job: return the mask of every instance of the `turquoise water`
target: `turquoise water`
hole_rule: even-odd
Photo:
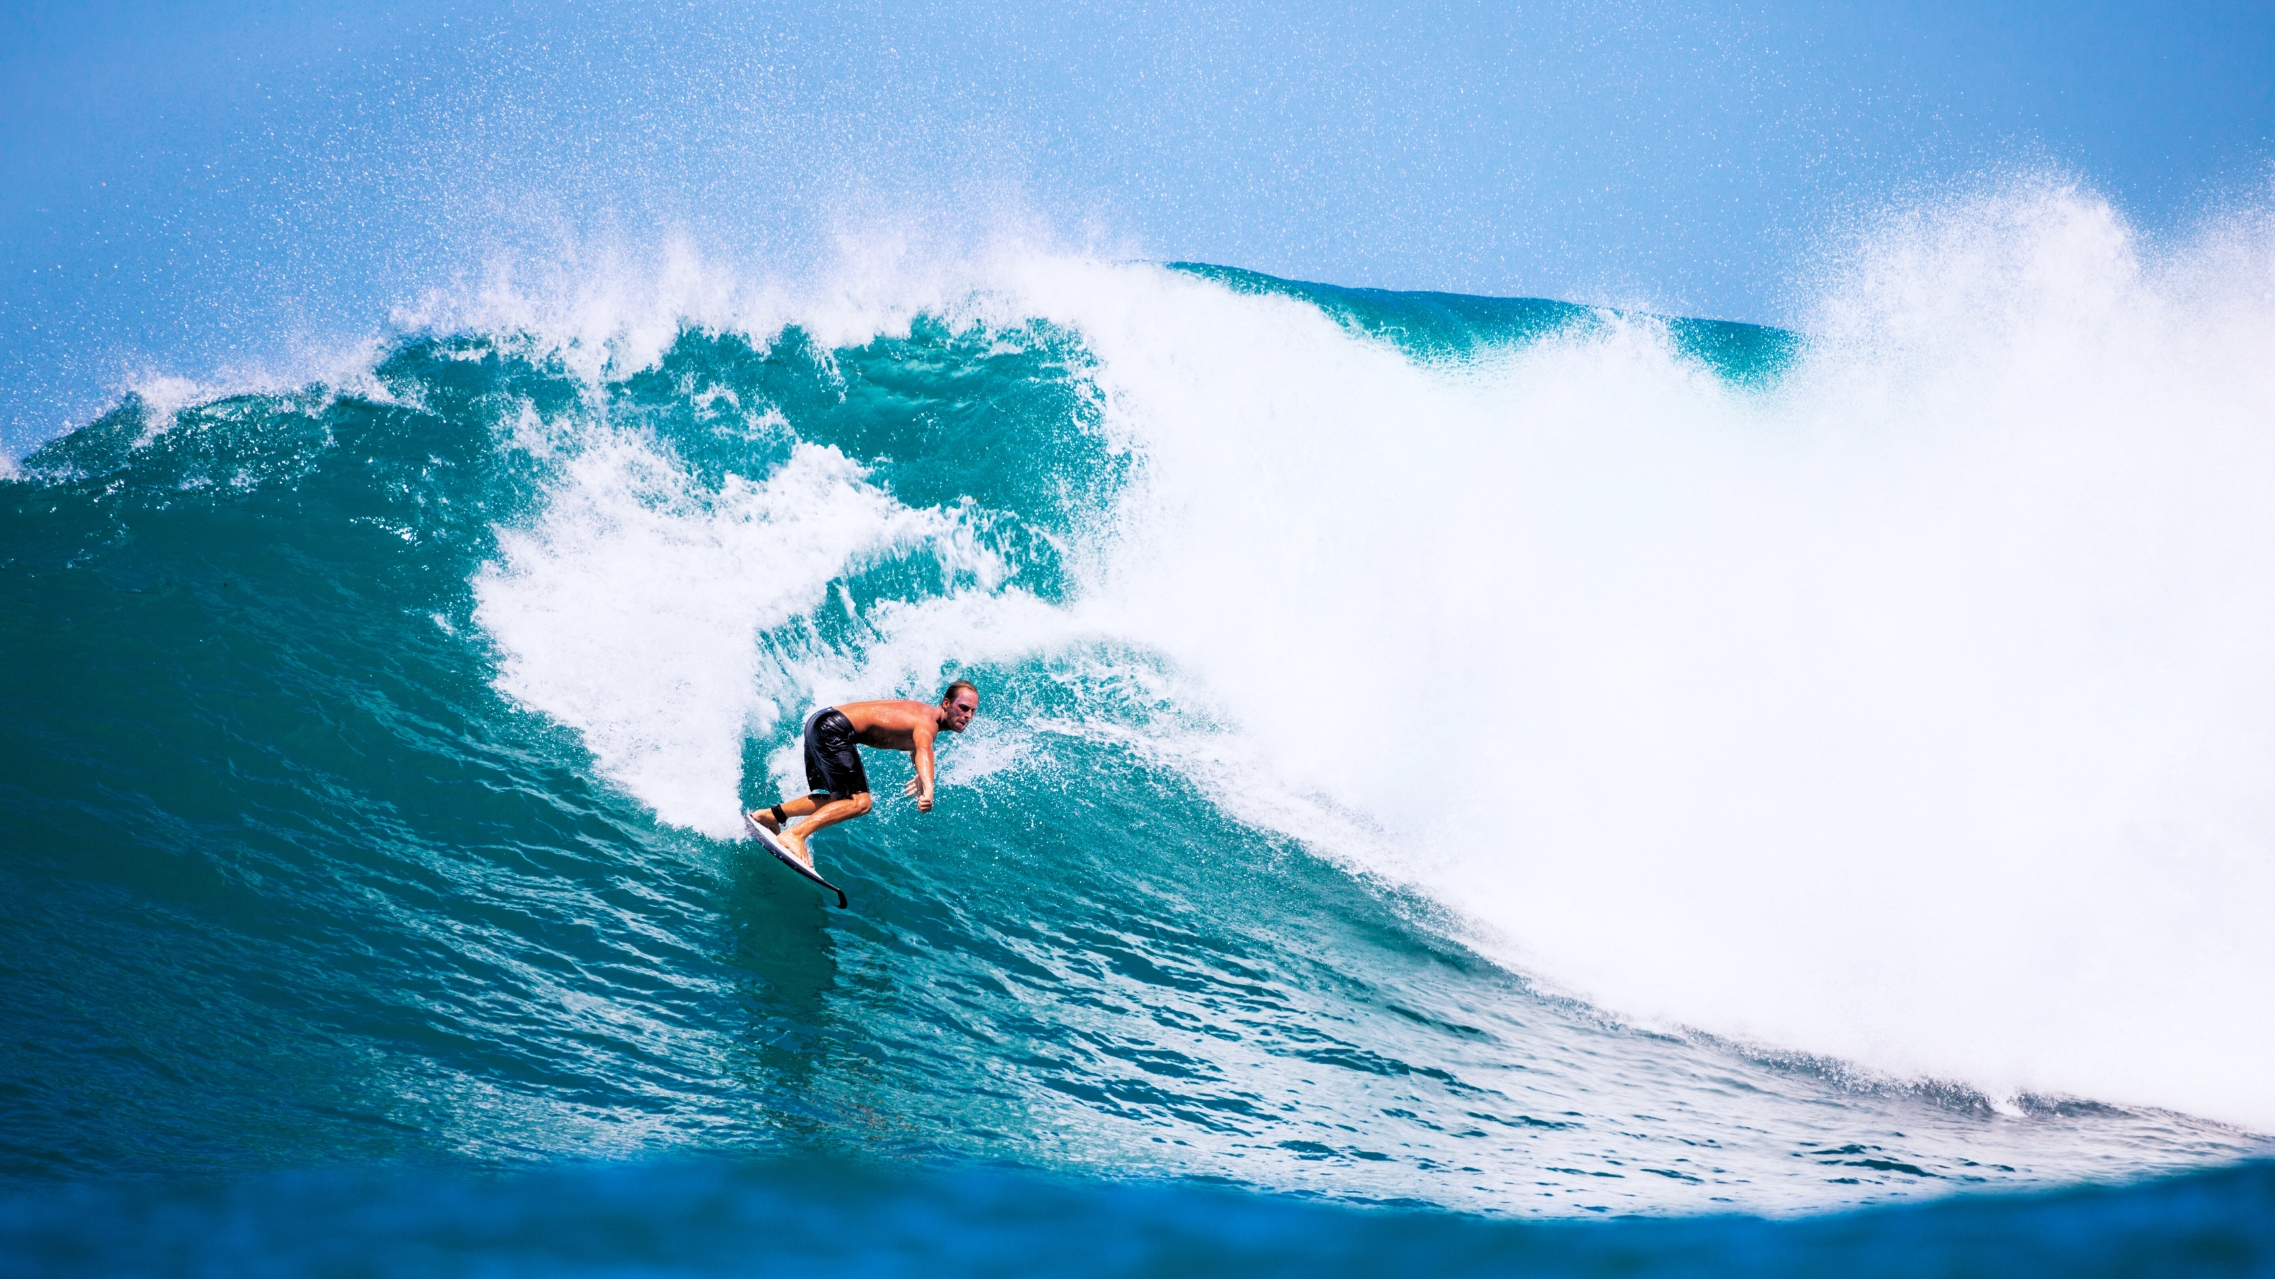
[[[1752,1012],[1637,996],[1616,962],[1524,932],[1525,913],[1572,882],[1527,881],[1475,826],[1402,824],[1435,788],[1490,790],[1506,757],[1448,724],[1447,681],[1504,679],[1440,651],[1403,673],[1341,660],[1377,608],[1372,583],[1425,580],[1445,567],[1430,537],[1376,565],[1367,555],[1471,500],[1460,475],[1403,488],[1399,458],[1443,456],[1441,415],[1524,392],[1494,439],[1522,434],[1574,386],[1660,387],[1713,431],[1774,420],[1810,355],[1792,334],[1535,302],[1341,290],[1214,268],[1111,267],[1085,282],[1135,281],[1120,331],[1016,291],[752,329],[679,322],[647,352],[492,326],[404,332],[334,379],[259,393],[139,394],[27,457],[0,491],[0,627],[9,687],[0,719],[0,922],[9,990],[0,1170],[33,1214],[66,1184],[232,1187],[280,1223],[329,1199],[280,1174],[369,1175],[407,1220],[448,1217],[447,1192],[386,1179],[407,1165],[528,1207],[537,1248],[544,1202],[783,1194],[801,1165],[834,1170],[804,1191],[845,1213],[877,1165],[935,1178],[983,1167],[1007,1203],[1034,1177],[1076,1222],[1195,1211],[1227,1231],[1387,1230],[1400,1249],[1500,1230],[1506,1218],[1794,1212],[2144,1178],[2266,1156],[2247,1105],[2213,1114],[2218,1081],[2139,1071],[1972,1073],[1965,1055],[1855,1055],[1847,1022],[1809,1033],[1807,1003]],[[896,800],[906,761],[872,755],[878,813],[820,838],[822,868],[852,896],[845,912],[736,838],[735,811],[781,794],[805,708],[858,695],[931,695],[956,676],[983,689],[982,722],[944,752],[941,806],[927,817]],[[1224,317],[1278,333],[1339,403],[1357,369],[1415,406],[1369,454],[1336,422],[1204,384],[1288,470],[1177,450],[1239,432],[1148,433],[1208,369]],[[164,1249],[147,1197],[93,1197],[82,1220]],[[1889,951],[1930,947],[1939,924],[1824,916],[1811,935],[1885,931]],[[2187,1200],[2220,1230],[2265,1200],[2263,1176]],[[1192,343],[1140,360],[1151,308],[1183,307]],[[1349,516],[1312,523],[1273,476],[1297,474]],[[1304,1221],[1286,1194],[1411,1214]],[[1620,901],[1571,895],[1555,911],[1615,934]],[[1456,591],[1430,633],[1460,637],[1483,625]],[[623,1163],[600,1181],[544,1181],[561,1163]],[[2003,1197],[2025,1234],[2066,1213]],[[1516,846],[1554,824],[1517,794]],[[894,1188],[878,1201],[915,1222],[928,1195]],[[1644,965],[1701,971],[1705,949]],[[1249,502],[1257,524],[1206,523]]]

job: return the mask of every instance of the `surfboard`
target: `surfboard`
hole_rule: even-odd
[[[743,818],[746,829],[754,839],[780,862],[802,877],[836,895],[840,909],[848,908],[848,901],[845,892],[796,859],[775,836],[757,823],[745,811]]]

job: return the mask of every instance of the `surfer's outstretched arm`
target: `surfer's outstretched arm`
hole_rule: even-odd
[[[912,752],[916,776],[905,785],[903,794],[916,798],[919,812],[930,812],[934,803],[935,761],[933,746],[933,734],[920,731],[915,738]]]

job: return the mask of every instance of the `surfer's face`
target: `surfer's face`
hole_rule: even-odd
[[[962,732],[976,715],[978,703],[977,695],[969,691],[959,691],[953,698],[942,703],[946,711],[945,727],[954,732]]]

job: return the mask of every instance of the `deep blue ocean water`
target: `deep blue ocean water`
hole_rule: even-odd
[[[1401,651],[1400,591],[1432,592],[1430,635],[1502,634],[1483,612],[1523,593],[1477,481],[1517,506],[1548,463],[1495,452],[1580,395],[1676,404],[1705,435],[1742,420],[1771,441],[1812,345],[1785,332],[1513,300],[1296,285],[1226,268],[1086,267],[1092,320],[1013,289],[743,327],[681,315],[644,340],[473,322],[401,330],[344,373],[255,391],[140,392],[26,457],[0,489],[0,935],[8,998],[0,1086],[1,1268],[20,1273],[710,1273],[753,1269],[1077,1273],[1436,1270],[1452,1273],[2263,1273],[2275,1269],[2275,1182],[2245,1084],[2107,1057],[2018,971],[1980,976],[2053,1028],[2005,1046],[2006,1076],[1955,1050],[1850,1054],[1918,1022],[1810,1023],[1808,998],[1755,1012],[1637,997],[1628,973],[1712,968],[1712,945],[1638,959],[1526,934],[1546,898],[1582,938],[1653,908],[1526,877],[1513,849],[1556,836],[1558,807],[1511,789],[1512,826],[1401,824],[1444,791],[1492,792],[1507,757],[1444,724],[1466,713],[1443,689],[1506,683],[1504,671],[1419,651],[1409,672],[1340,656]],[[941,806],[928,817],[895,800],[907,763],[872,757],[879,811],[820,839],[844,912],[737,838],[735,812],[782,794],[804,709],[856,696],[930,696],[956,676],[982,687],[983,722],[944,751]],[[1846,914],[1837,895],[1806,928],[1858,975],[1834,1009],[1908,1008],[1870,956],[1943,953],[1973,920]],[[1362,414],[1373,442],[1324,415],[1379,382],[1414,416]],[[1715,864],[1714,813],[1694,808],[1655,836]],[[1638,527],[1622,496],[1572,501],[1606,545]],[[1182,436],[1184,395],[1238,410]],[[1267,352],[1228,353],[1225,324],[1278,333]],[[1545,564],[1613,553],[1535,535]],[[1214,386],[1209,358],[1240,355],[1256,381]],[[1289,407],[1267,392],[1317,382],[1322,397]],[[1602,478],[1583,458],[1555,492]],[[1271,738],[1272,719],[1333,730]],[[1442,549],[1474,515],[1477,547]]]

